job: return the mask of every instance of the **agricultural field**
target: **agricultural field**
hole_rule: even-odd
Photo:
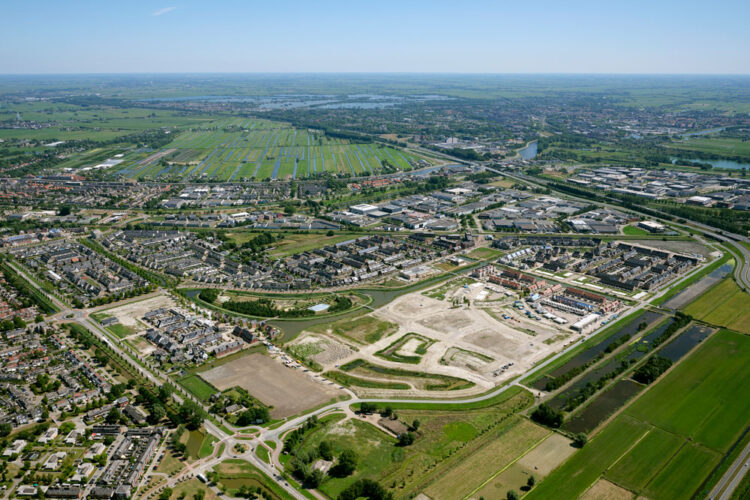
[[[679,142],[672,143],[671,146],[679,149],[683,151],[697,151],[715,154],[725,156],[750,156],[750,143],[736,138],[715,137],[709,136],[694,136]]]
[[[705,341],[698,349],[655,384],[585,446],[530,493],[529,498],[577,498],[602,477],[637,494],[653,499],[688,498],[704,487],[704,482],[745,429],[747,415],[750,411],[750,397],[738,389],[750,383],[750,338],[727,330],[722,330]]]
[[[326,173],[345,176],[360,176],[380,172],[401,171],[430,166],[433,161],[410,152],[374,143],[353,143],[348,140],[330,137],[319,131],[297,129],[287,124],[247,118],[228,118],[183,131],[160,150],[128,156],[123,163],[110,170],[111,176],[147,180],[193,180],[208,179],[222,181],[307,178]]]
[[[685,308],[685,312],[700,320],[714,325],[721,326],[750,335],[750,295],[739,288],[732,278],[727,278],[703,294]]]

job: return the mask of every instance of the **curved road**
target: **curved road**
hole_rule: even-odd
[[[307,498],[288,483],[276,470],[282,435],[300,425],[312,415],[319,415],[335,411],[345,411],[352,404],[364,402],[386,403],[459,404],[475,403],[491,399],[520,384],[521,380],[542,370],[599,332],[602,328],[582,337],[562,351],[518,377],[509,383],[490,392],[462,400],[426,399],[386,399],[360,398],[351,393],[351,399],[334,403],[288,421],[274,430],[258,429],[258,434],[251,440],[238,439],[237,434],[248,431],[227,427],[234,434],[229,434],[209,420],[204,421],[207,430],[219,438],[219,443],[226,443],[225,449],[221,456],[212,455],[208,459],[192,465],[169,480],[170,485],[183,478],[208,470],[225,458],[240,456],[262,471],[295,498],[302,499]],[[50,298],[62,311],[54,316],[60,319],[73,315],[69,319],[80,324],[107,342],[113,351],[129,363],[151,382],[158,386],[168,379],[165,375],[153,373],[154,367],[142,365],[136,354],[122,349],[119,342],[90,320],[86,312],[71,310],[68,306],[46,292],[17,267],[11,264],[16,272],[22,275],[34,286]],[[736,257],[735,276],[743,288],[750,291],[750,250],[743,245],[735,245],[729,250]],[[745,242],[750,241],[747,237],[722,232],[710,226],[690,221],[686,224],[720,241],[735,243],[734,239]],[[275,452],[271,454],[273,464],[268,464],[255,456],[255,449],[259,446],[265,446],[264,441],[271,441],[278,443]],[[547,187],[546,182],[500,171],[483,165],[487,170],[518,180]],[[581,200],[594,204],[622,210],[620,207],[560,193],[567,197]],[[235,444],[242,444],[250,449],[241,455],[232,452]],[[750,452],[749,446],[739,458],[747,459],[742,472],[747,469]],[[744,474],[733,475],[730,486],[738,484]],[[621,314],[629,313],[644,308],[643,304]],[[669,291],[668,287],[652,298],[656,298]],[[174,393],[175,400],[180,403],[184,398]],[[726,475],[721,481],[722,487],[729,479]],[[699,272],[703,265],[687,275]],[[183,392],[184,396],[194,400],[192,396]],[[734,464],[731,470],[736,471]]]

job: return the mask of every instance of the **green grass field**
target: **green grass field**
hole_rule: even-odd
[[[643,235],[645,236],[653,234],[643,229],[636,226],[631,225],[627,225],[622,228],[622,232],[626,235]]]
[[[178,381],[180,385],[181,385],[191,393],[203,401],[207,401],[214,393],[218,393],[219,391],[200,377],[200,376],[193,374],[183,378]]]
[[[303,450],[316,447],[324,440],[330,443],[335,457],[339,455],[344,449],[352,449],[357,453],[359,461],[356,471],[350,476],[342,478],[334,477],[327,478],[319,489],[331,498],[337,498],[340,492],[350,484],[361,478],[374,479],[393,462],[393,457],[396,450],[395,439],[368,423],[357,420],[349,420],[342,423],[337,421],[330,421],[323,426],[313,431],[306,436],[301,449]]]
[[[744,431],[750,411],[750,394],[738,389],[750,385],[750,337],[723,330],[714,335],[637,400],[579,451],[530,493],[529,498],[577,498],[601,476],[635,492],[653,499],[689,498],[697,491]]]
[[[739,288],[732,278],[727,278],[713,287],[685,308],[685,312],[702,321],[744,333],[750,334],[750,295]]]
[[[221,490],[234,497],[238,496],[239,491],[242,486],[262,488],[263,493],[262,498],[268,498],[272,500],[289,500],[293,498],[270,478],[261,471],[245,460],[235,459],[229,459],[223,461],[214,467],[214,471],[219,475],[218,485]]]

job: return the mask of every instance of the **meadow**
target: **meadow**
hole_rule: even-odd
[[[396,440],[370,424],[356,419],[342,421],[343,416],[326,417],[322,425],[306,435],[302,446],[304,450],[316,446],[322,441],[330,441],[335,455],[345,448],[354,448],[361,459],[353,476],[326,479],[320,489],[334,499],[343,488],[360,478],[374,479],[392,492],[397,499],[413,498],[422,491],[434,498],[461,498],[476,489],[551,433],[517,414],[532,403],[533,397],[525,390],[517,389],[483,407],[456,411],[437,405],[428,408],[418,404],[411,408],[393,405],[400,421],[408,425],[417,420],[421,421],[413,445],[405,447],[396,446]]]
[[[681,363],[656,383],[586,445],[530,493],[529,498],[578,498],[602,476],[621,487],[652,499],[689,498],[699,490],[715,468],[740,437],[746,426],[746,417],[750,409],[750,395],[737,389],[750,385],[750,338],[727,330],[722,330],[711,337]]]
[[[732,278],[727,278],[705,293],[685,308],[685,312],[700,320],[714,325],[721,326],[750,335],[750,294],[743,292]]]

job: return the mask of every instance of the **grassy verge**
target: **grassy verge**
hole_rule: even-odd
[[[652,301],[652,304],[657,305],[661,305],[682,291],[689,286],[695,283],[702,278],[717,269],[722,265],[728,262],[731,258],[731,254],[726,251],[721,258],[710,264],[700,271],[672,286],[672,288],[666,293],[660,297]]]

